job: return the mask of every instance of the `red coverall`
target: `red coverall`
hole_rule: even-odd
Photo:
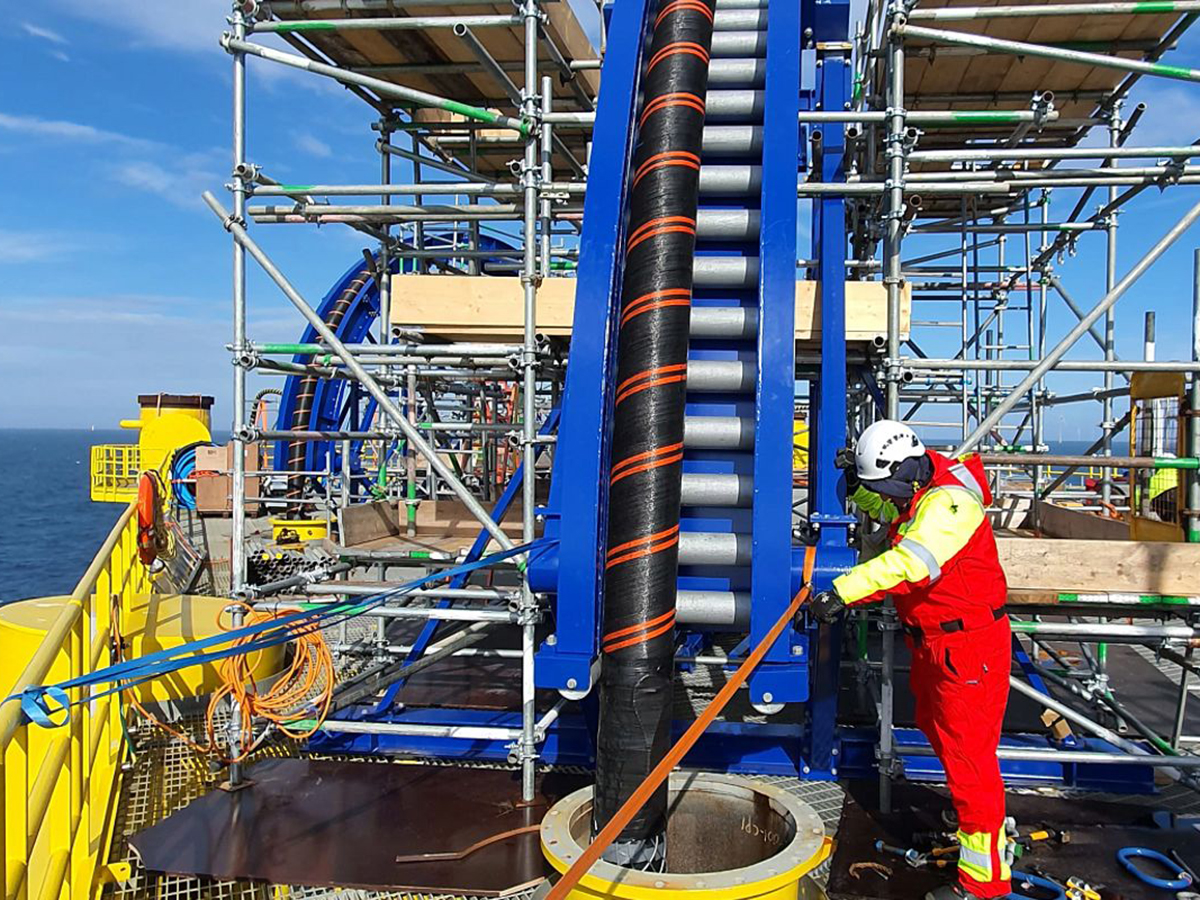
[[[931,482],[917,492],[903,513],[880,495],[861,487],[851,499],[872,516],[889,523],[889,549],[834,580],[834,587],[848,607],[892,596],[912,653],[910,684],[916,700],[916,721],[942,762],[959,821],[960,862],[958,873],[962,886],[983,899],[1009,894],[1009,868],[1004,859],[1006,841],[1004,787],[996,754],[1008,695],[1011,660],[1010,626],[1003,610],[1007,589],[992,530],[983,510],[991,499],[978,455],[955,461],[927,450],[935,468]]]

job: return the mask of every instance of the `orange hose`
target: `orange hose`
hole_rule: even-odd
[[[309,627],[294,638],[296,649],[290,664],[265,693],[258,693],[251,664],[245,652],[221,660],[217,667],[223,683],[213,694],[206,710],[205,725],[207,744],[201,744],[185,733],[165,723],[144,707],[134,694],[129,697],[132,707],[153,725],[177,738],[199,753],[215,756],[227,764],[241,761],[255,749],[256,741],[247,741],[238,755],[223,751],[217,740],[216,716],[222,700],[230,696],[238,706],[242,735],[251,735],[255,717],[272,722],[283,734],[296,739],[307,738],[317,731],[328,714],[336,681],[332,655],[319,628]],[[255,625],[279,618],[291,611],[261,612],[240,601],[231,601],[230,605],[243,607],[246,612],[244,625]],[[123,641],[119,620],[119,605],[114,595],[111,629],[116,643],[118,662],[123,655]],[[314,719],[314,726],[304,731],[293,731],[288,723],[304,719]],[[229,630],[220,620],[228,607],[224,607],[217,615],[218,625],[225,630]],[[253,641],[254,636],[238,638],[236,646]]]
[[[707,728],[737,692],[773,645],[810,594],[810,581],[815,560],[815,546],[806,549],[803,571],[803,586],[764,638],[753,650],[710,703],[598,834],[577,860],[550,891],[545,900],[564,900],[569,893],[680,762]]]

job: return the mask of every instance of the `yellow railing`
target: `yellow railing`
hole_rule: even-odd
[[[141,454],[138,444],[92,445],[90,463],[90,497],[93,501],[126,503],[134,499],[137,493]]]
[[[118,777],[124,753],[120,706],[114,694],[72,707],[68,725],[50,730],[26,723],[15,700],[0,706],[0,850],[4,864],[0,869],[0,898],[7,900],[88,900],[97,888],[110,841]],[[137,523],[132,504],[125,511],[59,613],[11,691],[18,692],[29,686],[60,682],[108,665],[112,601],[150,590],[148,573],[137,557]],[[69,691],[71,701],[83,701],[90,696],[86,687]]]

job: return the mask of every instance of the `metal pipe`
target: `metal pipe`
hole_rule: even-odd
[[[1189,455],[1200,456],[1200,376],[1193,374],[1189,389],[1189,416],[1187,420],[1187,448]],[[1192,341],[1192,361],[1200,363],[1200,249],[1196,249],[1193,256]],[[1192,511],[1187,520],[1187,541],[1192,542],[1200,542],[1200,511],[1200,473],[1196,473],[1188,477],[1187,486],[1188,509]]]
[[[376,142],[376,147],[382,154],[399,157],[437,170],[442,172],[478,182],[494,183],[495,180],[486,175],[475,172],[459,166],[455,166],[421,154],[405,150],[390,143],[388,139],[382,138]],[[387,199],[391,194],[385,191],[381,193],[382,201],[386,206]]]
[[[343,83],[368,88],[381,96],[394,98],[421,106],[439,109],[499,127],[512,129],[525,136],[530,128],[527,122],[429,93],[400,86],[392,82],[375,78],[265,47],[225,34],[220,41],[226,51],[244,53],[284,65],[322,75]],[[394,21],[413,21],[408,19],[398,19]]]
[[[1200,459],[1184,457],[1132,457],[1073,455],[1030,453],[995,453],[981,455],[982,461],[987,465],[1060,465],[1087,466],[1112,469],[1119,468],[1170,469],[1193,470],[1200,469]]]
[[[1022,160],[1040,162],[1046,160],[1079,160],[1128,158],[1177,159],[1188,159],[1200,157],[1200,147],[1193,145],[1165,145],[1142,147],[1114,146],[1104,147],[1051,147],[1043,148],[1013,147],[963,148],[956,150],[935,150],[913,151],[909,157],[912,162],[945,162]]]
[[[354,356],[246,232],[243,226],[233,219],[209,191],[202,195],[207,205],[264,270],[331,349],[342,357],[345,365],[353,375],[376,400],[381,410],[394,420],[407,439],[427,460],[429,465],[446,483],[471,513],[504,549],[511,549],[514,545],[467,488],[452,472],[439,455],[407,420],[403,413],[372,375],[356,360]]]
[[[281,34],[316,31],[344,31],[367,30],[372,31],[423,30],[443,28],[474,27],[511,27],[521,24],[521,17],[514,15],[453,15],[447,16],[404,17],[372,17],[325,19],[271,20],[253,22],[248,29],[251,33],[270,33]]]
[[[968,21],[980,19],[1024,17],[1157,14],[1200,11],[1200,2],[1196,0],[1173,0],[1167,5],[1142,2],[1103,2],[1099,3],[1035,4],[1024,6],[950,7],[927,9],[921,8],[910,10],[907,17],[909,21]]]
[[[1060,114],[1052,110],[1042,113],[1031,110],[919,110],[905,111],[905,122],[910,125],[924,125],[953,124],[990,126],[1008,124],[1032,123],[1056,121]],[[801,111],[798,118],[800,123],[887,123],[890,115],[885,111],[848,110],[844,111]]]
[[[1060,360],[1046,370],[1073,372],[1192,372],[1200,370],[1200,363],[1178,360],[1146,362],[1142,361]],[[896,364],[904,369],[923,370],[992,370],[1013,371],[1034,369],[1039,364],[1038,360],[939,359],[902,357]]]
[[[1182,641],[1191,641],[1195,635],[1193,629],[1186,624],[1130,625],[1118,623],[1057,622],[1012,620],[1013,633],[1024,634],[1035,634],[1041,637],[1060,638],[1079,638],[1098,639],[1108,642],[1142,643],[1147,639]]]
[[[1096,305],[1042,360],[1038,361],[1030,372],[1010,394],[991,411],[956,451],[956,456],[970,451],[1000,420],[1043,375],[1054,367],[1092,324],[1105,314],[1159,257],[1182,236],[1200,215],[1200,202],[1189,210]]]
[[[1103,68],[1110,68],[1142,74],[1156,75],[1177,80],[1200,81],[1200,70],[1151,62],[1146,62],[1119,57],[1030,43],[999,39],[985,36],[897,23],[895,28],[903,37],[923,39],[937,43],[984,48],[1021,56],[1039,57]]]
[[[997,750],[997,757],[1002,760],[1060,763],[1064,765],[1090,764],[1111,765],[1127,765],[1131,764],[1180,769],[1200,768],[1200,756],[1161,756],[1144,753],[1121,753],[1015,748],[1001,745]],[[899,756],[935,756],[933,749],[927,746],[906,746],[899,748]]]
[[[1010,676],[1010,686],[1016,691],[1056,712],[1064,718],[1087,730],[1103,740],[1135,756],[1169,760],[1162,765],[1173,767],[1164,769],[1165,773],[1175,780],[1180,780],[1182,774],[1177,767],[1180,757],[1158,757],[1149,753],[1141,747],[1079,712],[1073,708],[1037,690],[1015,676]],[[1200,757],[1194,757],[1196,764],[1200,765]]]
[[[235,594],[245,589],[246,573],[245,543],[246,523],[245,495],[246,491],[245,458],[246,444],[238,437],[246,426],[246,368],[235,364],[233,383],[233,449],[231,497],[230,588]],[[245,177],[246,75],[245,55],[233,51],[232,172],[233,215],[239,223],[244,221],[247,186]],[[235,361],[243,354],[246,341],[246,284],[245,251],[236,239],[233,243],[232,274],[233,341]],[[232,757],[240,756],[243,739],[238,701],[230,696],[231,713],[227,733]],[[243,11],[235,4],[230,20],[235,37],[244,39],[247,24]],[[231,785],[239,785],[242,779],[242,765],[236,762],[229,766],[228,780]],[[235,606],[231,614],[231,627],[238,628],[244,623],[244,612],[241,606]]]
[[[373,734],[439,738],[450,738],[477,741],[510,741],[519,739],[522,733],[521,729],[493,726],[447,726],[334,719],[325,719],[320,726],[321,730],[334,733]],[[298,723],[296,727],[303,727],[304,723]]]
[[[524,258],[521,279],[523,291],[523,317],[522,392],[523,396],[522,461],[522,534],[524,543],[531,543],[535,538],[536,472],[536,445],[537,431],[535,399],[538,367],[536,324],[538,265],[537,219],[539,211],[539,129],[527,129],[522,180],[524,199]],[[522,798],[526,803],[534,800],[537,752],[535,732],[536,723],[535,664],[537,604],[526,573],[522,583],[521,602],[522,642],[522,731],[518,748],[522,771]],[[538,34],[540,23],[539,0],[523,0],[521,11],[524,17],[525,71],[521,110],[526,122],[535,121],[541,114],[537,62]]]

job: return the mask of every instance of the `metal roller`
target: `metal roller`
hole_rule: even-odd
[[[723,120],[762,120],[765,108],[765,92],[760,90],[710,90],[706,92],[705,105],[705,118],[709,123]]]
[[[714,33],[713,38],[711,52],[713,59],[724,58],[733,58],[760,57],[765,55],[766,47],[766,31],[725,31]]]
[[[750,507],[752,501],[753,491],[753,477],[748,475],[720,473],[695,473],[683,472],[681,486],[681,501],[683,506]]]
[[[741,631],[749,628],[751,598],[749,592],[710,591],[689,591],[681,590],[676,593],[676,621],[680,624]]]
[[[681,532],[679,542],[679,562],[681,566],[711,565],[734,566],[749,565],[752,554],[752,535],[709,532]]]
[[[757,195],[761,190],[762,166],[742,165],[706,165],[701,168],[699,179],[700,195],[704,197],[744,197],[752,194]]]
[[[715,10],[726,10],[765,9],[767,5],[766,0],[716,0],[715,5]]]
[[[760,212],[756,209],[737,209],[701,208],[697,215],[697,239],[701,241],[711,240],[734,241],[757,241],[760,228]]]
[[[762,126],[738,125],[715,126],[711,125],[705,127],[702,134],[702,153],[713,155],[760,155],[762,147]]]
[[[689,360],[687,371],[687,386],[690,391],[729,392],[751,392],[755,386],[755,366],[751,363],[738,360]]]
[[[722,450],[751,450],[754,445],[754,423],[751,417],[721,416],[689,416],[685,418],[684,443],[685,449]]]
[[[766,28],[767,20],[767,9],[732,9],[718,8],[715,13],[713,24],[714,32],[754,31]]]
[[[693,338],[750,339],[756,337],[758,324],[758,309],[739,307],[694,307],[691,311],[689,334]]]
[[[751,288],[757,285],[759,270],[759,262],[757,257],[697,257],[694,263],[694,286],[702,288],[716,287],[731,288]]]
[[[748,87],[759,86],[765,83],[766,64],[764,59],[747,58],[743,59],[732,58],[728,59],[714,59],[711,63],[709,81],[710,86],[715,85],[736,85]]]

